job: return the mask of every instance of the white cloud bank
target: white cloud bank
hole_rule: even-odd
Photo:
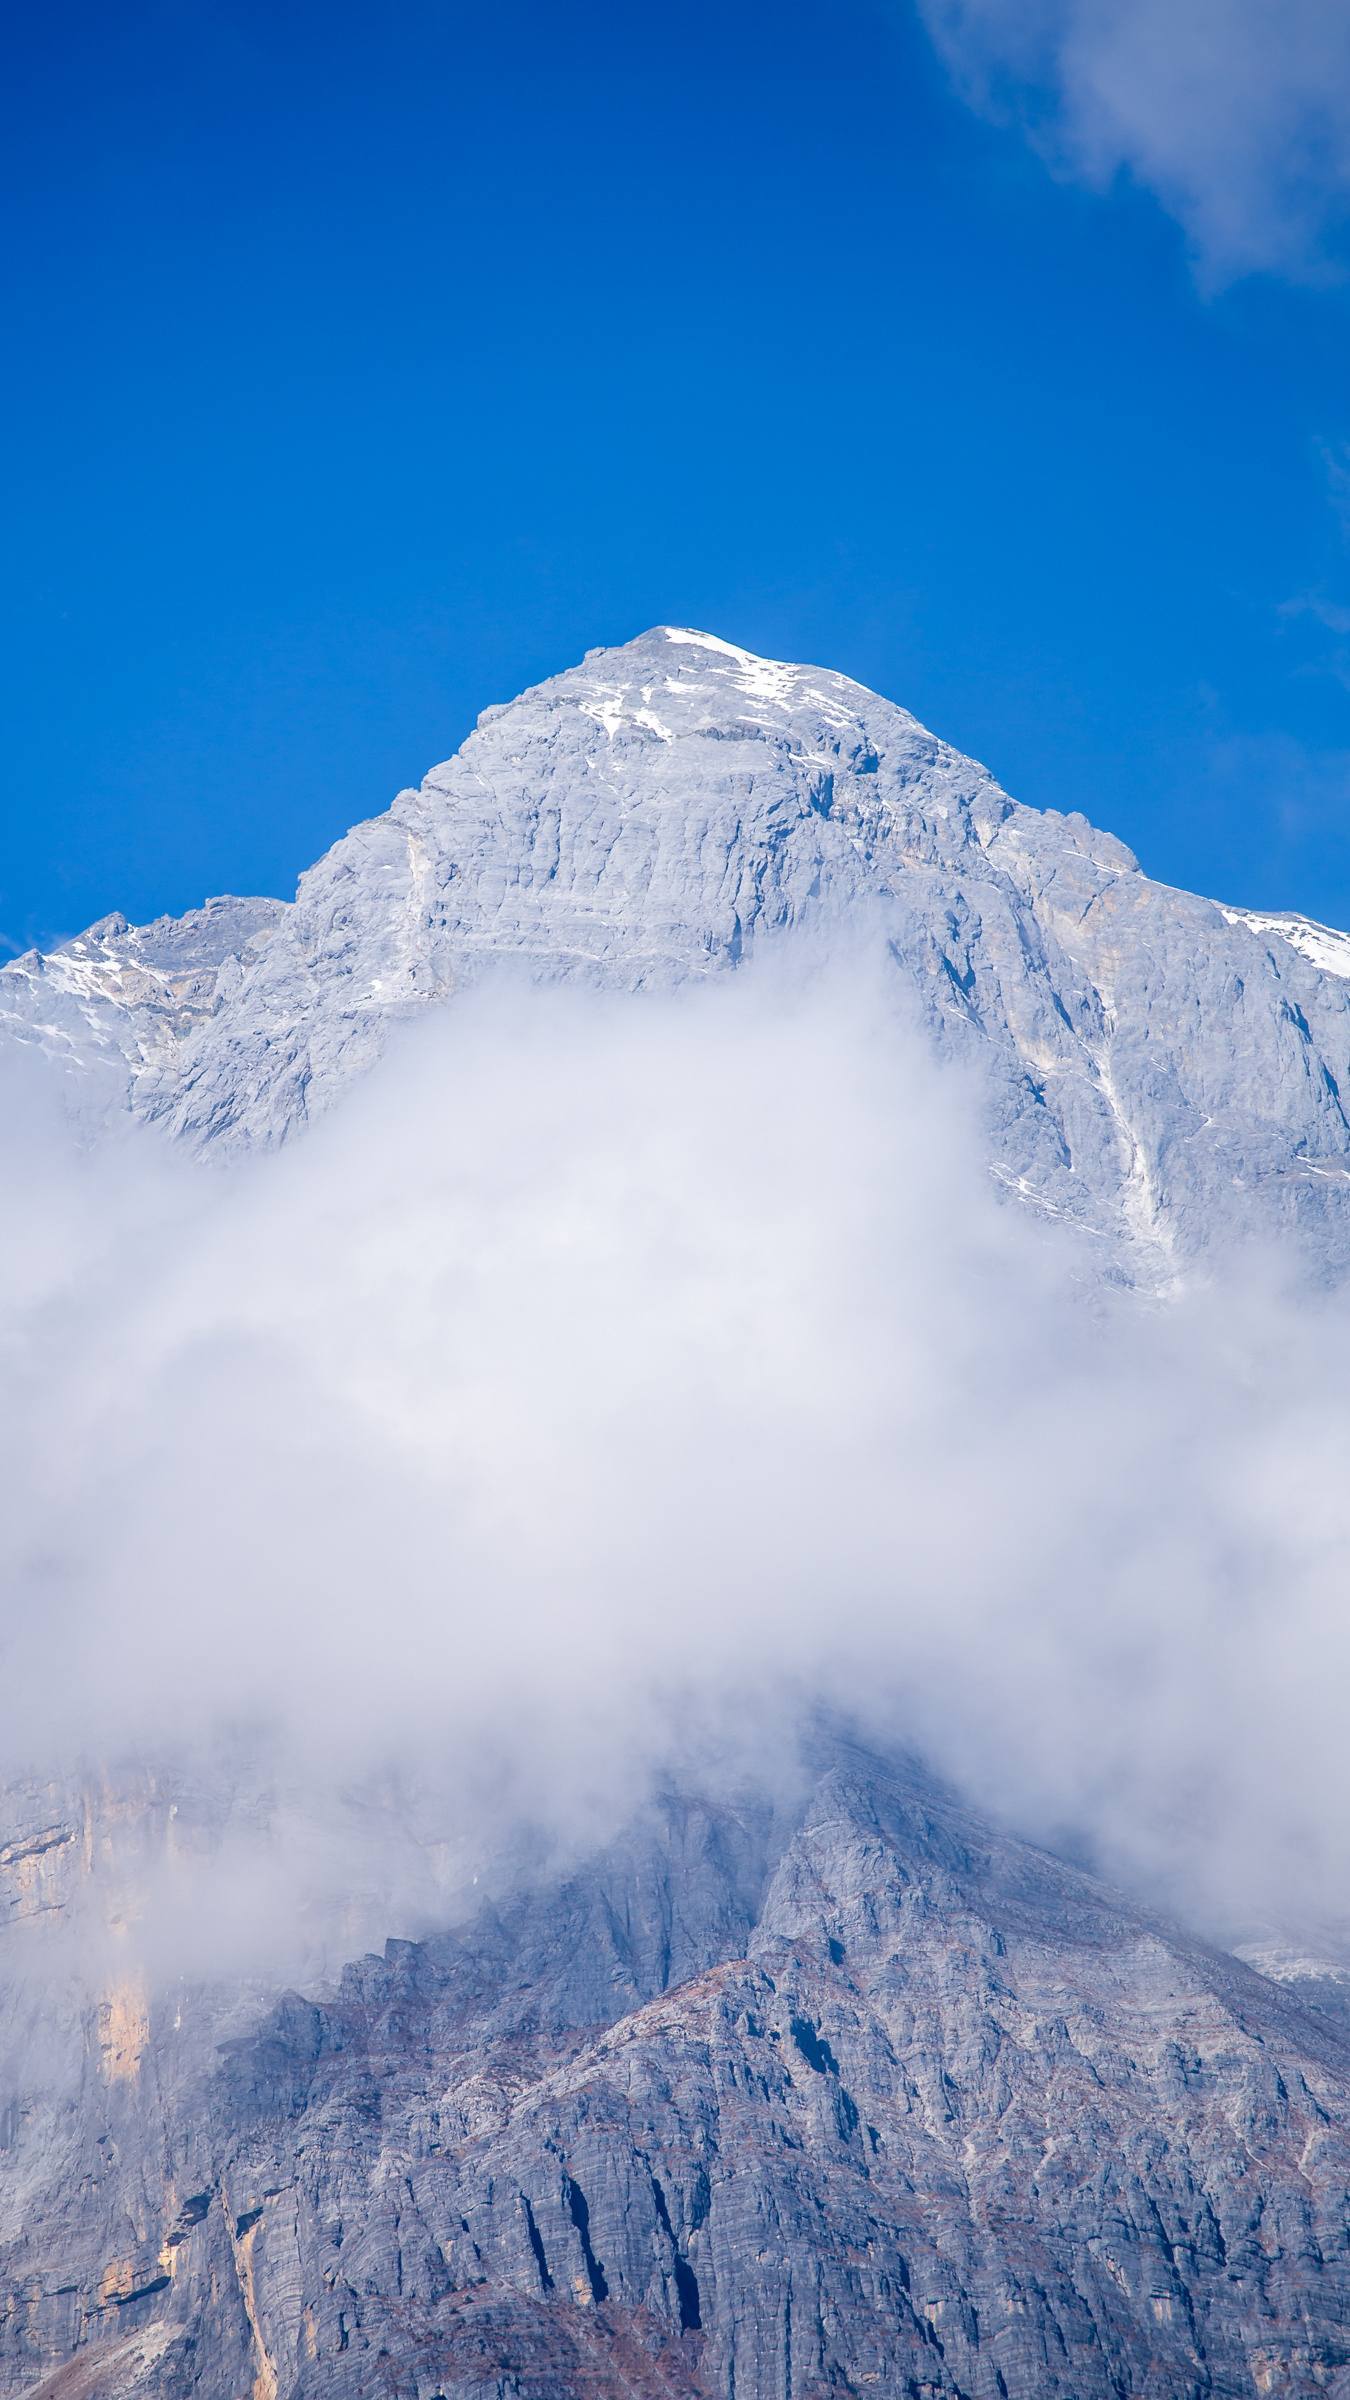
[[[986,111],[1019,116],[1058,167],[1101,189],[1123,170],[1154,195],[1184,228],[1204,279],[1217,284],[1255,270],[1305,274],[1320,267],[1350,216],[1350,10],[1337,0],[1062,0],[919,0],[920,14],[965,97]]]
[[[339,1111],[284,1154],[212,1173],[134,1138],[83,1154],[18,1091],[6,1094],[12,1167],[0,1199],[0,1354],[5,1392],[0,1777],[146,1760],[217,1787],[232,1745],[263,1761],[284,1797],[269,1896],[251,1852],[234,1888],[222,1864],[189,1876],[225,1945],[306,1899],[378,1894],[348,1933],[404,1931],[494,1862],[520,1819],[580,1840],[611,1825],[657,1771],[695,1758],[776,1772],[804,1710],[837,1707],[885,1738],[905,1738],[1032,1831],[1071,1831],[1211,1923],[1342,1912],[1350,1880],[1350,1749],[1343,1738],[1350,1643],[1350,1328],[1344,1303],[1283,1294],[1257,1264],[1163,1310],[1097,1289],[1079,1252],[997,1199],[979,1151],[977,1094],[931,1062],[866,980],[755,971],[669,1000],[498,992],[419,1025]],[[259,1816],[252,1782],[228,1804],[246,1833]]]

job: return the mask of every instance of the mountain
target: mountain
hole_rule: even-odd
[[[377,1055],[391,1021],[455,993],[495,960],[524,961],[533,975],[629,990],[666,987],[730,967],[791,927],[888,941],[898,990],[944,1051],[979,1059],[990,1095],[990,1164],[1013,1192],[1140,1258],[1187,1257],[1229,1232],[1301,1233],[1335,1273],[1350,1256],[1350,938],[1296,919],[1228,908],[1150,882],[1123,845],[1087,822],[1023,807],[899,708],[834,673],[762,660],[710,635],[663,628],[606,651],[483,716],[457,756],[341,840],[301,881],[294,903],[228,900],[140,929],[111,917],[62,949],[20,958],[0,973],[0,1027],[72,1072],[84,1107],[122,1103],[192,1143],[272,1145],[286,1140]]]
[[[837,1727],[813,1728],[760,1789],[691,1780],[659,1791],[595,1854],[517,1872],[426,1940],[394,1940],[303,1994],[252,1979],[147,1979],[134,1937],[135,1899],[168,1865],[221,1915],[232,1823],[263,1853],[268,1795],[160,1763],[13,1785],[0,1805],[0,2400],[1003,2400],[1350,2400],[1350,1987],[1270,1948],[1262,1974],[980,1815],[910,1755],[866,1749]],[[123,1109],[218,1157],[288,1142],[378,1056],[389,1028],[505,963],[541,979],[653,992],[730,969],[793,930],[884,948],[896,999],[948,1058],[981,1066],[991,1169],[1015,1199],[1095,1238],[1103,1261],[1148,1282],[1235,1233],[1305,1240],[1329,1277],[1350,1264],[1350,939],[1303,920],[1218,905],[1153,883],[1112,836],[1020,805],[896,706],[827,671],[766,662],[709,635],[660,628],[486,712],[458,755],[341,841],[302,880],[294,903],[226,898],[142,928],[116,917],[0,971],[3,1038],[46,1066],[88,1127]]]

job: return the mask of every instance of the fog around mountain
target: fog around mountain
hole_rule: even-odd
[[[376,1068],[283,1153],[206,1164],[141,1126],[91,1144],[25,1056],[9,1062],[3,1257],[7,1613],[0,1735],[5,1778],[159,1763],[236,1790],[210,1886],[157,1860],[133,1906],[134,1940],[166,1970],[296,1965],[341,1900],[345,1931],[412,1932],[509,1877],[518,1856],[558,1860],[605,1836],[671,1774],[791,1780],[800,1730],[824,1714],[906,1743],[1019,1829],[1078,1851],[1227,1939],[1335,1927],[1350,1866],[1350,1768],[1342,1731],[1350,1364],[1346,1302],[1258,1245],[1218,1254],[1161,1293],[1103,1276],[1103,1242],[1022,1210],[986,1163],[987,1099],[976,1067],[942,1066],[896,993],[880,935],[849,960],[788,939],[731,978],[667,993],[536,989],[511,973],[399,1030]]]
[[[891,703],[841,677],[663,626],[486,712],[458,754],[332,847],[287,902],[227,898],[139,927],[119,915],[0,969],[0,1367],[6,1404],[0,1520],[0,2389],[17,2400],[721,2400],[860,2388],[1017,2400],[1341,2388],[1350,2118],[1344,1459],[1350,1430],[1350,941],[1330,927],[1169,890],[1087,817],[1032,810]]]

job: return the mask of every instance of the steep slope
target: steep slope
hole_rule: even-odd
[[[987,2400],[1146,2400],[1350,2390],[1350,2054],[1343,2037],[1236,1962],[1193,1946],[1073,1870],[981,1823],[916,1771],[840,1749],[790,1815],[672,1796],[594,1864],[462,1932],[361,1962],[326,2003],[287,1999],[196,2080],[142,2065],[116,2080],[90,2063],[77,2117],[88,2153],[6,2225],[0,2390],[308,2400],[675,2395],[794,2400],[833,2390]],[[81,2384],[59,2361],[87,2347],[100,2379]]]
[[[33,955],[0,973],[0,1023],[78,1068],[113,1059],[135,1109],[191,1141],[282,1142],[378,1053],[391,1020],[453,993],[494,961],[524,962],[532,974],[631,989],[663,987],[735,965],[760,943],[795,926],[890,943],[902,1004],[917,1009],[941,1046],[978,1058],[989,1080],[991,1164],[1012,1190],[1117,1242],[1191,1252],[1225,1229],[1302,1228],[1339,1269],[1350,1244],[1350,1129],[1340,1095],[1350,1069],[1350,951],[1325,929],[1220,907],[1149,882],[1122,845],[1085,822],[1024,808],[900,709],[836,674],[760,660],[708,635],[660,628],[486,712],[457,756],[340,842],[301,881],[294,905],[222,901],[175,927],[103,927],[44,960]]]

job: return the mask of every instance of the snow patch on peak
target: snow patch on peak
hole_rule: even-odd
[[[1221,913],[1229,924],[1240,924],[1263,936],[1275,935],[1323,972],[1350,979],[1350,933],[1331,928],[1292,912],[1259,912],[1219,904]]]
[[[609,740],[627,723],[639,726],[663,742],[671,742],[674,737],[669,727],[647,706],[631,708],[632,688],[625,686],[597,686],[595,700],[580,702],[580,713],[602,726]],[[645,702],[650,698],[651,686],[645,686],[637,695]]]
[[[752,698],[786,707],[803,669],[792,664],[764,659],[718,637],[693,630],[666,627],[661,629],[668,641],[705,650],[729,658],[738,670],[733,680],[738,688]]]
[[[769,661],[721,638],[701,631],[666,626],[659,629],[667,640],[678,645],[697,647],[732,658],[743,668],[780,667],[782,662]]]
[[[731,662],[730,685],[748,699],[782,707],[809,707],[838,730],[858,722],[860,709],[870,703],[884,707],[891,718],[907,716],[856,680],[830,669],[768,659],[718,637],[698,630],[666,626],[655,629],[670,644],[700,649]],[[680,678],[667,678],[667,689],[682,689]]]
[[[601,725],[611,741],[624,721],[624,712],[617,694],[602,691],[597,705],[581,703],[581,713]]]

